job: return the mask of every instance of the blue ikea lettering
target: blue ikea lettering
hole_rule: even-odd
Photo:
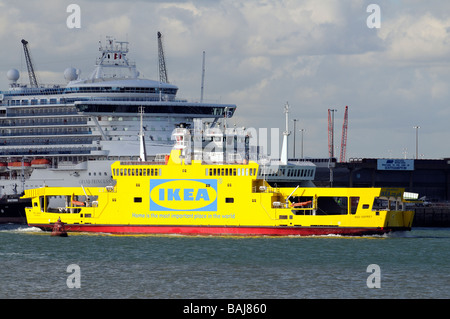
[[[209,197],[207,189],[199,189],[197,193],[196,198],[195,200],[198,201],[201,199],[205,201],[209,201],[210,200]]]
[[[152,179],[150,182],[150,211],[217,211],[217,179],[200,179],[196,180],[190,179]]]
[[[207,188],[199,189],[195,192],[195,189],[183,189],[183,199],[181,199],[180,194],[181,189],[170,189],[159,188],[159,200],[162,201],[166,200],[171,201],[182,201],[180,200],[189,201],[199,201],[201,200],[206,201],[210,201],[208,193]],[[195,198],[194,196],[195,193]]]
[[[175,200],[180,201],[181,199],[179,193],[180,189],[168,189],[167,192],[167,200]]]
[[[184,200],[187,200],[192,201],[193,199],[193,195],[194,189],[184,189]]]

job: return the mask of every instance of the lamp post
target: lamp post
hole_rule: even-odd
[[[295,152],[296,144],[296,122],[299,120],[297,119],[293,119],[294,125],[294,135],[293,150],[293,157],[295,160],[296,156],[296,150]]]
[[[421,126],[415,126],[412,128],[416,129],[416,159],[420,158],[418,156],[418,131],[420,127]]]
[[[332,116],[331,121],[331,160],[334,156],[334,113],[338,110],[336,109],[329,109],[329,112],[330,110]]]
[[[305,129],[301,129],[299,130],[301,133],[301,157],[303,160],[304,156],[303,150],[304,148],[304,135]]]

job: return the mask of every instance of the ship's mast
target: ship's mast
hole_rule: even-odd
[[[289,104],[286,102],[284,110],[286,123],[285,124],[285,130],[283,133],[283,142],[281,154],[281,164],[283,165],[287,165],[288,159],[288,136],[290,135],[289,128],[289,121],[288,117],[289,109]]]
[[[143,126],[143,121],[144,107],[141,106],[140,109],[140,131],[139,135],[140,147],[140,160],[144,162],[147,160],[146,155],[146,151],[144,135]]]
[[[205,51],[203,51],[202,69],[202,75],[201,88],[201,92],[200,103],[203,103],[204,84],[205,72]]]

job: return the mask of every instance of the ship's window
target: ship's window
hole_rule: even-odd
[[[372,207],[372,210],[377,210],[375,211],[384,210],[398,210],[400,206],[401,202],[399,201],[393,200],[395,199],[388,200],[385,198],[376,197],[374,200]]]
[[[225,198],[225,202],[228,203],[234,203],[234,198]]]
[[[139,203],[143,202],[142,201],[142,198],[140,197],[134,197],[134,202]]]
[[[348,197],[332,197],[324,196],[318,198],[317,203],[317,215],[344,215],[348,213]]]
[[[358,205],[359,203],[360,197],[350,197],[351,209],[351,214],[356,214]]]

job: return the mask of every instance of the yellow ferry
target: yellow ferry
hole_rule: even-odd
[[[65,224],[66,231],[121,233],[229,235],[317,235],[332,234],[353,235],[380,234],[398,230],[411,230],[414,212],[405,210],[404,191],[398,188],[329,188],[300,186],[294,187],[276,187],[274,183],[270,184],[261,172],[262,166],[254,161],[235,161],[231,164],[217,162],[206,164],[201,160],[188,161],[182,139],[179,135],[178,144],[164,162],[115,162],[111,168],[115,185],[102,188],[94,187],[44,187],[25,191],[24,197],[32,199],[32,207],[26,209],[27,224],[49,231],[59,219]],[[291,173],[298,179],[309,174],[308,172]]]

